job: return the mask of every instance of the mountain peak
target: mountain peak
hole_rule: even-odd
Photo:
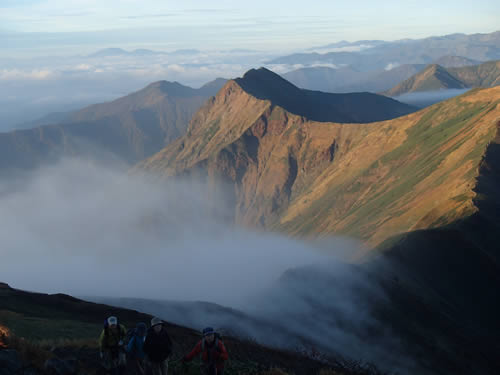
[[[145,87],[144,91],[148,91],[157,90],[164,94],[171,96],[181,97],[188,96],[192,96],[195,89],[191,88],[192,87],[185,86],[176,81],[173,82],[169,81],[164,80],[160,81],[154,82]]]
[[[260,99],[275,101],[281,101],[284,99],[283,95],[290,95],[291,93],[300,94],[301,90],[297,87],[277,74],[265,68],[262,67],[258,69],[252,69],[245,73],[243,77],[235,80],[241,88],[250,94]]]
[[[306,90],[299,88],[277,74],[265,68],[249,70],[243,77],[233,80],[239,87],[248,94],[260,100],[267,100],[293,114],[305,117],[310,120],[322,122],[368,122],[384,120],[413,112],[414,108],[395,101],[387,101],[384,97],[374,94],[367,93],[337,94]],[[388,112],[374,117],[373,107],[384,108],[381,112]]]

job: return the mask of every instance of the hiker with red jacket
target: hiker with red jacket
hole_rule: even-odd
[[[223,375],[225,362],[228,360],[228,353],[219,335],[215,332],[213,328],[209,327],[203,330],[203,337],[189,354],[184,357],[182,361],[185,363],[190,361],[195,357],[201,354],[202,365],[201,370],[202,375]]]

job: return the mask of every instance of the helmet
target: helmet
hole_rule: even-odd
[[[109,316],[111,317],[108,317],[107,322],[108,326],[116,325],[115,326],[118,324],[118,320],[117,317],[113,316]]]
[[[153,327],[157,325],[165,323],[160,319],[161,318],[155,317],[151,320],[151,326]]]
[[[203,329],[202,334],[203,332],[203,336],[208,336],[214,334],[215,334],[215,330],[211,327],[206,327],[208,328]]]

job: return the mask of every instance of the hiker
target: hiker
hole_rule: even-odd
[[[138,323],[135,329],[129,334],[126,335],[130,337],[127,345],[126,350],[129,360],[129,367],[131,375],[145,375],[145,365],[144,358],[145,360],[144,345],[147,331],[147,327],[145,323]]]
[[[190,361],[197,355],[201,354],[202,363],[201,370],[202,375],[223,375],[225,362],[228,360],[228,353],[220,337],[220,335],[215,332],[213,328],[208,327],[203,330],[203,337],[189,354],[184,357],[182,361],[185,363]]]
[[[126,364],[126,357],[124,349],[124,339],[127,332],[125,327],[118,323],[118,319],[114,316],[111,316],[105,320],[104,328],[99,338],[100,353],[100,357],[103,361],[103,364],[106,370],[112,375],[121,375],[124,373]]]
[[[156,317],[151,320],[151,328],[148,330],[143,349],[150,364],[153,375],[167,375],[168,371],[168,359],[172,351],[172,342],[169,336],[162,320]]]

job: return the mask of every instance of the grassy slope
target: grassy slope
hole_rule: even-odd
[[[134,311],[86,302],[64,295],[50,295],[18,291],[0,283],[0,327],[6,326],[14,336],[27,338],[28,342],[21,341],[21,345],[33,346],[36,350],[42,350],[46,347],[50,349],[54,345],[62,345],[61,351],[69,350],[71,356],[78,355],[86,356],[88,364],[97,363],[97,338],[102,328],[102,323],[108,315],[117,315],[121,322],[128,327],[134,327],[137,322],[150,322],[151,316]],[[231,357],[227,373],[254,373],[271,368],[280,368],[298,374],[315,374],[327,365],[316,360],[310,359],[300,354],[263,347],[253,342],[243,341],[226,336],[224,340]],[[190,329],[167,323],[167,329],[174,342],[174,359],[188,352],[201,337],[198,333]],[[373,372],[342,368],[337,365],[338,374],[376,374]],[[200,369],[194,363],[191,368],[193,374]],[[50,353],[38,353],[42,356],[50,356]],[[91,347],[78,347],[83,344]],[[68,345],[74,349],[67,349]]]

